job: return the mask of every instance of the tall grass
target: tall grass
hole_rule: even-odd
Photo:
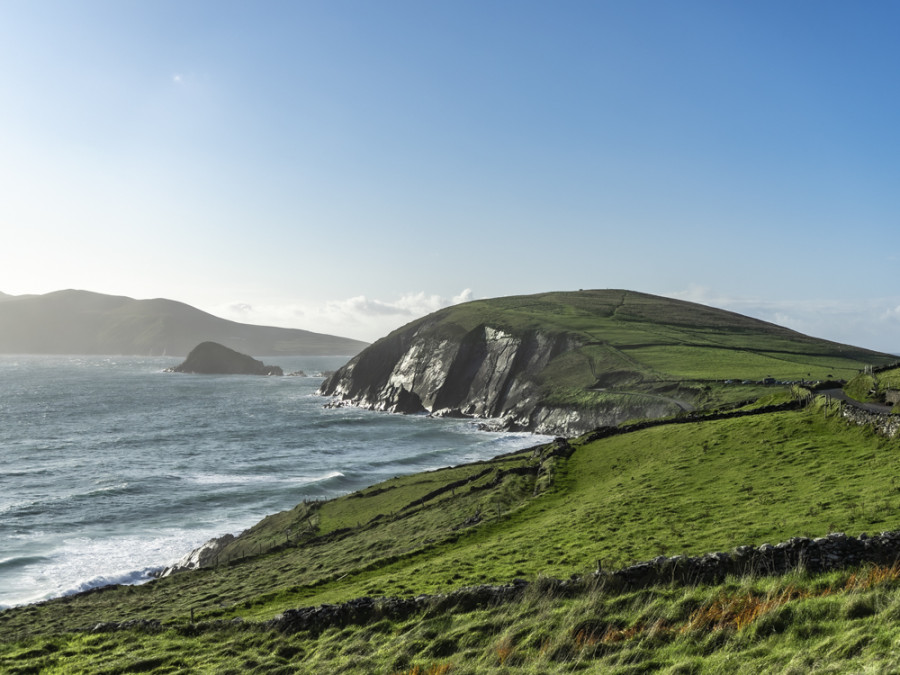
[[[537,578],[522,598],[512,602],[470,611],[428,611],[397,621],[382,619],[368,624],[329,628],[319,635],[300,633],[285,635],[254,625],[205,625],[190,631],[173,628],[162,632],[126,632],[60,636],[0,645],[0,670],[11,673],[121,672],[276,673],[448,673],[689,672],[888,672],[899,663],[892,645],[900,638],[900,572],[897,567],[869,566],[859,569],[814,576],[799,572],[772,578],[735,577],[713,586],[663,586],[631,591],[608,588],[601,582],[587,582],[564,593],[546,579]]]

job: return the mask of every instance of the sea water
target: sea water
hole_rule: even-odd
[[[326,400],[315,394],[324,372],[341,366],[345,357],[273,357],[264,360],[289,372],[302,370],[309,376],[275,377],[189,375],[163,372],[182,359],[124,357],[0,356],[0,609],[115,583],[141,583],[211,537],[242,531],[270,513],[288,509],[305,499],[331,498],[397,475],[484,459],[548,440],[536,435],[480,432],[471,421],[385,414],[353,408],[324,408]]]

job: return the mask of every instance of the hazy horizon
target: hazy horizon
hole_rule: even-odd
[[[891,84],[900,49],[893,35],[900,6],[884,1],[865,3],[570,2],[270,2],[121,3],[105,0],[0,4],[0,84],[8,94],[0,113],[0,175],[3,181],[0,293],[39,294],[70,288],[137,298],[168,298],[240,322],[302,329],[371,341],[421,315],[469,299],[586,288],[621,288],[690,300],[763,319],[818,337],[892,353],[900,351],[898,163],[900,96]]]

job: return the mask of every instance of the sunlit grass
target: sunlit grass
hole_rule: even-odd
[[[897,567],[869,566],[814,576],[798,572],[771,578],[733,577],[718,585],[663,586],[627,591],[607,589],[602,581],[585,581],[574,591],[561,594],[547,578],[537,578],[519,600],[472,611],[434,612],[427,610],[401,620],[379,619],[366,624],[329,628],[317,636],[301,632],[286,635],[252,624],[206,625],[147,632],[133,631],[81,635],[69,634],[0,645],[0,668],[9,673],[125,672],[274,673],[484,673],[649,672],[806,672],[826,669],[830,672],[889,672],[899,662],[892,647],[900,637],[900,587]]]
[[[804,410],[654,427],[597,440],[571,439],[572,456],[551,456],[552,444],[492,461],[394,479],[335,501],[306,504],[263,521],[248,534],[252,542],[279,544],[261,555],[135,587],[123,587],[0,612],[0,671],[21,672],[305,672],[564,672],[586,668],[612,672],[670,669],[674,672],[713,672],[753,667],[786,670],[838,665],[836,670],[891,665],[892,617],[900,618],[897,568],[869,567],[815,577],[797,573],[773,579],[730,579],[718,586],[660,587],[628,592],[590,586],[571,597],[556,593],[546,579],[584,575],[664,554],[697,554],[839,530],[852,534],[897,529],[900,517],[900,457],[895,442],[842,420],[833,407],[817,404]],[[321,636],[274,634],[255,626],[290,608],[345,601],[357,597],[434,595],[467,585],[509,582],[518,577],[535,582],[520,602],[471,612],[449,612],[326,630]],[[159,619],[163,632],[72,633],[103,621]],[[310,530],[287,547],[278,542],[286,526]],[[822,648],[815,657],[801,658],[797,650],[811,638]]]

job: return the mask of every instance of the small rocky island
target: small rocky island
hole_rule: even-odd
[[[283,376],[283,371],[280,367],[266,365],[262,362],[218,343],[208,341],[200,344],[191,351],[184,362],[173,368],[167,369],[167,372],[189,373],[196,374],[229,374],[270,375]]]

